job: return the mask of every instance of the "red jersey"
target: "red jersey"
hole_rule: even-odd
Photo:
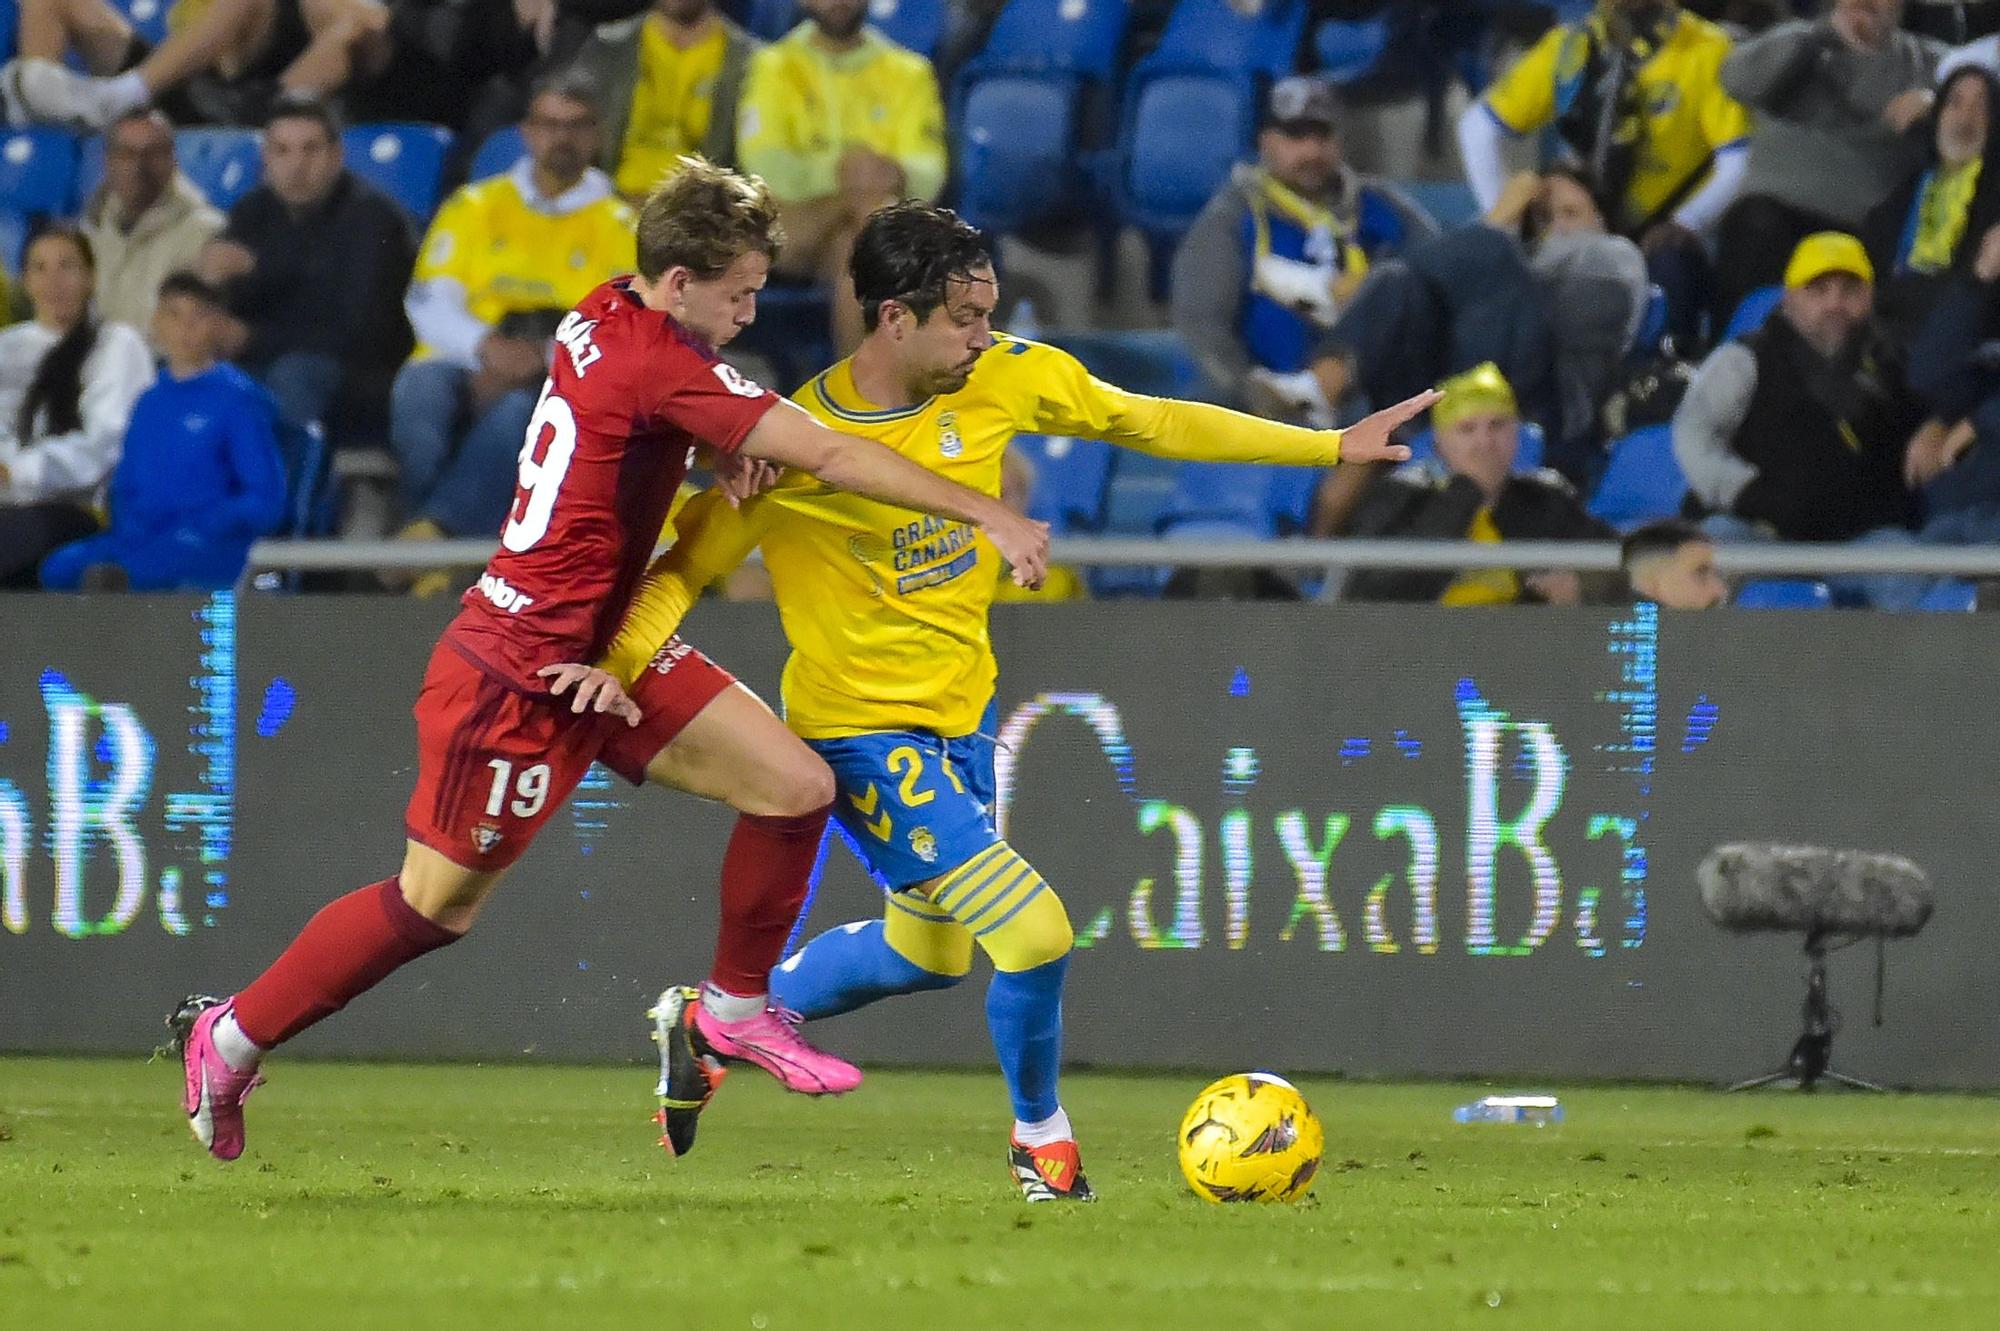
[[[720,361],[704,342],[664,313],[647,309],[621,278],[598,287],[565,316],[557,332],[553,363],[521,450],[517,492],[496,553],[445,634],[454,645],[513,687],[539,693],[547,689],[535,672],[547,665],[598,660],[621,624],[699,444],[729,454],[779,398]]]

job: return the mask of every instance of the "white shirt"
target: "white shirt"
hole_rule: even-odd
[[[9,480],[0,486],[0,504],[21,505],[57,499],[88,500],[109,477],[121,454],[124,432],[137,397],[154,381],[157,367],[142,337],[126,324],[100,324],[95,346],[84,364],[79,407],[83,428],[65,434],[49,435],[46,409],[39,413],[27,440],[16,437],[16,417],[36,370],[63,335],[32,320],[0,329],[0,465],[7,469]]]

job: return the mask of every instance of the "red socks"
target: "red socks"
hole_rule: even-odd
[[[785,817],[741,815],[723,859],[721,878],[721,919],[714,965],[708,982],[731,995],[749,996],[767,993],[770,972],[777,964],[806,897],[809,879],[830,811],[831,805],[808,814]]]
[[[279,958],[259,977],[234,997],[234,1013],[245,1035],[267,1051],[337,1011],[404,964],[461,937],[419,914],[404,898],[395,877],[336,898],[316,914]]]

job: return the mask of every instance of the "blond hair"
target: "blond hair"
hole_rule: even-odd
[[[776,204],[762,178],[727,169],[694,155],[683,156],[641,205],[636,230],[638,272],[652,282],[673,267],[685,267],[702,280],[713,280],[745,253],[761,252],[774,261],[784,241]]]

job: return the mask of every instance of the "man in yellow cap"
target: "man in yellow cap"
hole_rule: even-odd
[[[1812,234],[1799,243],[1786,267],[1781,304],[1761,329],[1716,349],[1700,367],[1674,419],[1674,450],[1693,493],[1713,515],[1703,524],[1718,540],[1909,541],[1917,491],[1947,465],[1944,425],[1931,419],[1905,379],[1903,355],[1874,321],[1874,272],[1861,242],[1850,234],[1829,231]],[[1929,585],[1924,579],[1873,577],[1837,580],[1836,594],[1883,608],[1909,608]]]
[[[1368,537],[1399,536],[1483,541],[1594,539],[1610,532],[1588,516],[1568,483],[1554,471],[1517,472],[1521,419],[1514,389],[1495,364],[1487,362],[1440,383],[1444,398],[1430,411],[1436,460],[1409,464],[1379,481],[1357,509],[1349,534]],[[1526,573],[1501,569],[1458,573],[1447,571],[1375,570],[1354,575],[1344,590],[1350,600],[1436,601],[1450,606],[1528,603],[1578,604],[1610,588],[1587,583],[1571,570]]]

